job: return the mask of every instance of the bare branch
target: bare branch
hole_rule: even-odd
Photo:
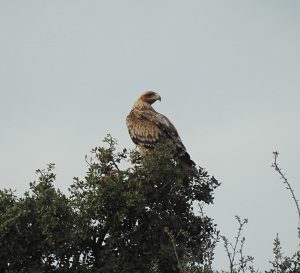
[[[297,209],[299,221],[299,229],[300,227],[300,210],[298,200],[297,200],[293,190],[285,175],[283,173],[281,169],[278,164],[278,160],[279,152],[277,151],[273,151],[274,161],[271,166],[272,167],[279,173],[281,179],[283,179],[283,182],[286,186],[286,190],[287,188],[290,192],[295,203]]]

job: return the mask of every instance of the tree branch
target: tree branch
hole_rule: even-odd
[[[299,229],[300,227],[300,210],[298,200],[297,200],[293,190],[285,175],[283,173],[281,169],[278,164],[278,160],[279,152],[277,151],[273,151],[274,161],[272,165],[270,166],[273,167],[279,174],[281,179],[283,179],[283,183],[287,185],[286,190],[287,188],[290,192],[295,203],[297,209],[299,221]]]

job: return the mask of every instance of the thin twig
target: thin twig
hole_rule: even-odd
[[[275,171],[277,171],[281,177],[284,181],[283,183],[287,185],[287,188],[290,192],[295,203],[297,209],[299,221],[299,229],[300,227],[300,210],[298,200],[297,200],[293,190],[288,180],[282,172],[281,169],[278,164],[278,160],[279,152],[275,151],[274,153],[273,151],[274,160],[273,164],[270,166],[274,167]]]
[[[117,170],[117,171],[121,171],[120,170],[114,159],[112,159],[112,162],[114,166]]]
[[[176,240],[179,235],[181,232],[178,233],[176,237],[174,237],[174,236],[166,227],[165,231],[170,239],[170,240],[172,244],[173,249],[177,262],[178,267],[180,271],[180,273],[183,273],[183,269],[177,252],[176,245]]]
[[[229,241],[225,236],[221,236],[222,240],[223,238],[225,250],[229,260],[230,264],[230,271],[228,272],[232,273],[236,272],[235,269],[236,266],[240,264],[235,262],[237,261],[235,261],[237,253],[240,252],[242,255],[242,250],[244,242],[244,238],[240,239],[244,225],[249,221],[247,219],[243,219],[243,221],[239,216],[235,216],[235,217],[239,224],[237,235],[235,238],[235,240],[234,244],[230,242]],[[241,250],[239,252],[237,248],[239,243],[240,243]],[[231,254],[229,247],[231,248],[232,252]]]

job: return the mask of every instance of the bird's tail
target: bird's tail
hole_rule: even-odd
[[[194,170],[196,165],[194,161],[192,159],[191,161],[190,155],[186,152],[183,154],[178,156],[179,165],[180,163],[185,169],[190,170]]]

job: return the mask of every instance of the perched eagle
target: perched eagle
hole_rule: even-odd
[[[142,155],[153,148],[160,143],[169,143],[173,142],[176,143],[176,157],[180,163],[186,167],[192,168],[196,165],[190,158],[190,156],[187,152],[174,125],[170,121],[167,117],[155,111],[151,105],[156,101],[161,99],[160,95],[152,91],[148,91],[143,93],[134,104],[132,109],[126,119],[126,122],[130,137],[134,143],[138,146],[139,150]]]

